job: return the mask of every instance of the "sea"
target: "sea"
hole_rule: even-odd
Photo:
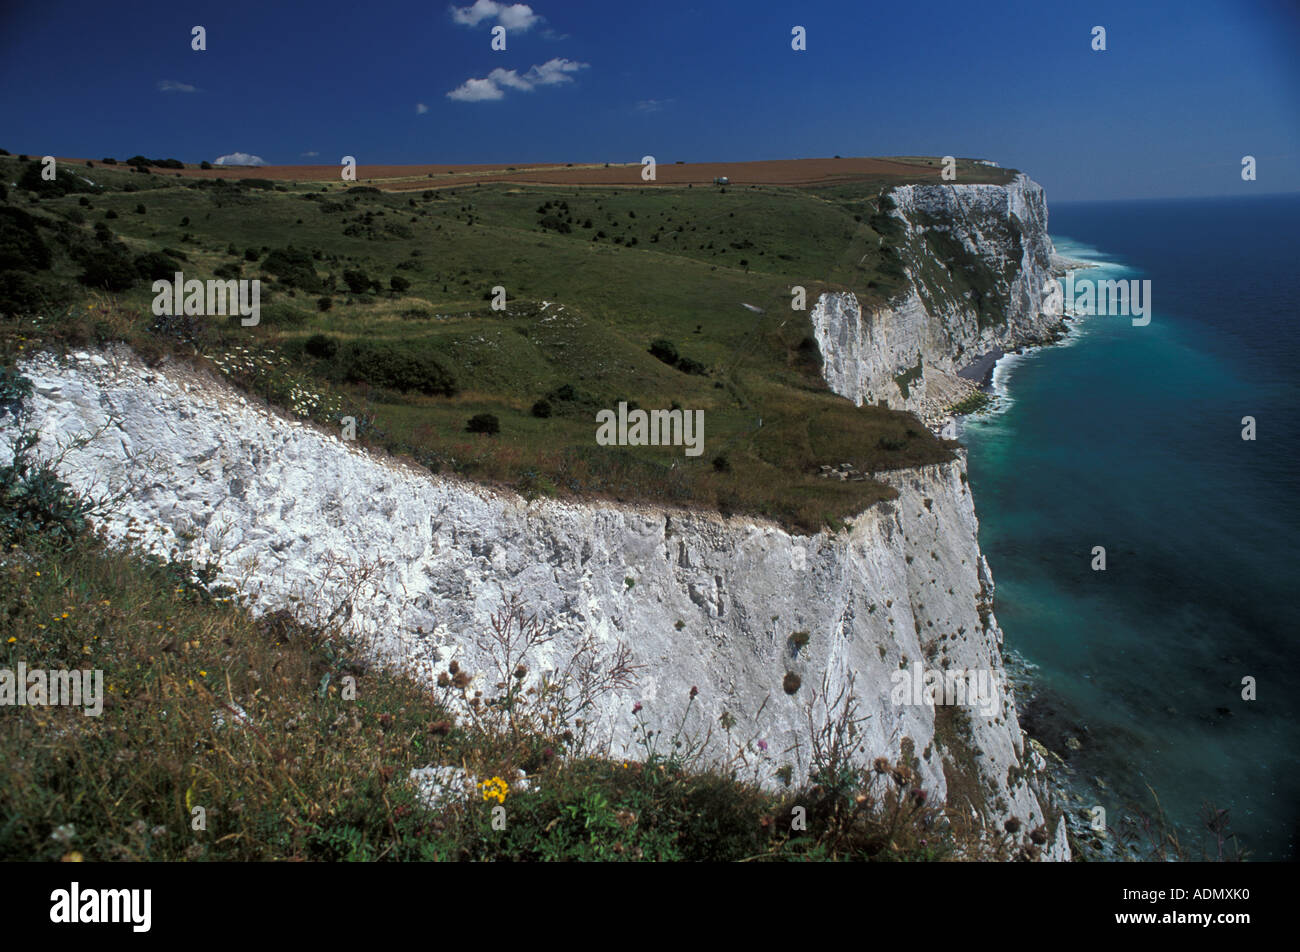
[[[1300,611],[1300,195],[1259,197],[1058,204],[1051,205],[1050,232],[1060,255],[1095,265],[1074,278],[1150,281],[1150,322],[1136,327],[1130,316],[1080,316],[1063,342],[1002,357],[994,370],[992,409],[961,420],[984,550],[997,583],[995,610],[1010,649],[1029,671],[1034,689],[1021,723],[1061,759],[1078,803],[1100,807],[1112,835],[1150,844],[1166,826],[1188,858],[1300,859]]]

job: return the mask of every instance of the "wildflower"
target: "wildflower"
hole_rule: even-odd
[[[206,677],[208,673],[204,670],[200,670],[199,673],[201,677]]]
[[[690,690],[689,695],[690,698],[693,699],[698,696],[698,687],[693,685]]]
[[[16,637],[11,636],[7,639],[7,643],[9,644],[13,644],[17,641]]]
[[[495,799],[499,804],[504,803],[509,789],[508,783],[500,777],[494,777],[489,780],[482,782],[478,785],[482,788],[484,801]]]
[[[639,701],[634,703],[632,710],[632,713],[635,715],[639,713],[642,709],[642,705]]]
[[[757,745],[760,751],[767,752],[768,746],[765,740],[759,739]]]

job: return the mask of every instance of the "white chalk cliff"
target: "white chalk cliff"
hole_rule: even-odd
[[[1029,830],[1047,822],[1039,759],[1025,742],[1005,683],[989,569],[979,550],[976,518],[962,455],[947,463],[882,475],[899,495],[862,513],[840,531],[802,535],[753,519],[654,507],[523,498],[426,471],[364,450],[249,400],[221,380],[173,360],[151,369],[121,348],[62,357],[43,353],[20,364],[35,386],[29,405],[46,453],[92,432],[88,444],[67,449],[61,472],[77,489],[122,494],[105,529],[161,551],[220,560],[223,578],[265,609],[327,610],[346,601],[349,624],[420,678],[431,679],[455,658],[465,670],[496,680],[473,635],[486,629],[503,593],[515,591],[560,633],[533,662],[534,673],[562,663],[586,637],[629,646],[640,669],[636,684],[588,714],[614,753],[635,756],[632,705],[639,701],[650,727],[672,727],[698,686],[689,731],[713,730],[708,752],[721,759],[741,749],[756,778],[771,784],[786,764],[800,780],[809,772],[809,703],[815,693],[814,720],[852,683],[865,719],[865,758],[911,756],[929,794],[996,830],[1013,815]],[[1051,329],[1035,314],[1051,250],[1041,189],[1020,175],[1012,185],[894,189],[911,248],[941,221],[1003,281],[1012,306],[1001,326],[980,326],[979,315],[938,288],[920,289],[921,261],[907,265],[918,281],[894,310],[865,314],[844,296],[824,295],[812,313],[832,389],[858,402],[887,398],[899,368],[916,364],[948,369],[990,343],[1012,344]],[[891,675],[907,664],[991,673],[1003,693],[997,711],[893,703]],[[1069,858],[1063,823],[1054,820],[1044,857]],[[802,680],[793,696],[782,688],[790,672]],[[350,580],[363,565],[372,573],[360,588]],[[796,651],[789,637],[807,631],[807,644]],[[736,721],[729,733],[719,726],[724,711]]]
[[[918,409],[925,405],[928,386],[935,377],[960,371],[979,356],[998,348],[1008,350],[1048,340],[1061,328],[1061,316],[1043,311],[1056,254],[1047,232],[1047,208],[1042,187],[1021,173],[1005,185],[928,184],[897,187],[888,192],[894,206],[888,213],[901,225],[901,234],[895,241],[907,281],[906,289],[883,306],[864,306],[852,292],[831,292],[820,295],[810,315],[815,337],[823,353],[825,377],[831,389],[860,405],[881,403],[898,409]]]

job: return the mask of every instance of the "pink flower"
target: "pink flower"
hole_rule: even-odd
[[[634,715],[638,713],[642,710],[642,705],[639,701],[633,704],[632,712]]]
[[[760,750],[766,752],[768,747],[768,746],[765,740],[759,739],[757,745]]]

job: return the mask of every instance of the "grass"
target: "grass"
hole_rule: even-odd
[[[851,404],[827,391],[806,313],[790,310],[791,288],[848,289],[881,303],[902,288],[901,258],[878,194],[885,181],[809,188],[602,188],[504,184],[396,192],[331,183],[262,183],[266,188],[133,173],[98,165],[63,172],[93,179],[97,190],[44,198],[24,189],[9,190],[6,205],[30,216],[52,256],[51,268],[30,271],[39,288],[21,305],[1,301],[0,348],[76,346],[121,338],[153,360],[167,353],[206,364],[253,392],[332,428],[353,416],[360,439],[430,467],[524,492],[682,505],[766,517],[798,530],[820,529],[894,494],[884,483],[816,479],[819,465],[847,462],[867,474],[943,461],[952,451],[908,414]],[[262,323],[245,329],[236,319],[154,319],[147,279],[111,294],[79,282],[85,256],[108,247],[133,260],[150,253],[167,254],[189,278],[221,273],[263,280]],[[687,458],[679,447],[597,447],[594,410],[616,407],[623,399],[647,409],[681,407],[705,413],[705,453]],[[305,350],[315,336],[335,347],[387,348],[440,368],[455,382],[454,394],[425,393]],[[485,412],[501,421],[497,436],[465,434],[467,420]],[[671,367],[648,353],[657,338],[672,341],[684,361]],[[354,292],[343,283],[344,272],[362,272],[381,288]],[[0,156],[0,181],[19,178],[18,159]],[[284,272],[285,249],[303,251],[306,268]],[[505,310],[489,306],[495,287],[505,290]],[[531,413],[542,398],[556,409],[548,418]],[[970,175],[1006,174],[971,166]],[[230,368],[254,360],[255,372]],[[730,469],[711,465],[721,455]]]

